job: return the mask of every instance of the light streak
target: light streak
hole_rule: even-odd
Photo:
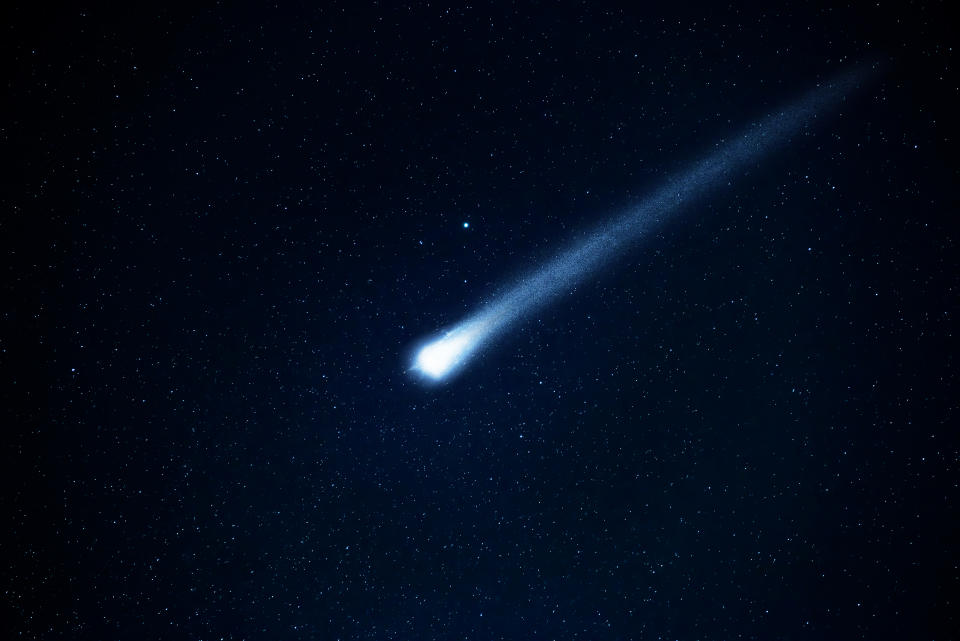
[[[440,381],[454,374],[490,340],[564,293],[568,292],[606,262],[624,252],[629,246],[658,228],[683,208],[701,200],[718,188],[729,184],[737,172],[762,159],[776,147],[786,142],[825,111],[843,100],[865,77],[864,69],[856,69],[814,89],[798,100],[750,127],[730,141],[717,143],[713,151],[673,178],[628,212],[601,225],[539,268],[522,277],[519,282],[478,312],[418,349],[410,369],[430,381]]]

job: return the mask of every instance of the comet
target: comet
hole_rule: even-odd
[[[485,345],[549,303],[570,292],[586,278],[654,232],[679,213],[729,185],[745,170],[787,144],[794,135],[815,124],[818,119],[842,102],[864,79],[864,70],[856,69],[814,88],[800,98],[747,127],[732,139],[719,141],[709,152],[624,213],[605,222],[572,242],[544,265],[522,276],[519,281],[467,319],[418,346],[414,351],[413,361],[408,370],[427,382],[440,382],[448,379],[461,370]]]

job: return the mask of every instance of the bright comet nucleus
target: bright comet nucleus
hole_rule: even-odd
[[[414,369],[435,380],[442,379],[464,361],[469,354],[476,348],[481,333],[479,326],[469,326],[452,331],[441,338],[422,347],[417,354],[414,364]]]

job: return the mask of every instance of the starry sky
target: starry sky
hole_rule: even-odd
[[[40,639],[957,639],[958,531],[957,231],[956,40],[944,3],[816,3],[621,7],[589,3],[401,4],[348,2],[245,7],[199,2],[181,7],[48,8],[15,4],[2,9],[0,251],[0,421],[4,426],[0,506],[6,519],[0,567],[0,629],[5,637]],[[408,372],[416,345],[467,316],[583,231],[636,203],[716,145],[827,79],[865,61],[881,72],[719,190],[484,348],[456,378],[427,387]]]

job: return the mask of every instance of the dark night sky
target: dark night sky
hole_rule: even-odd
[[[7,638],[132,639],[958,639],[957,341],[958,265],[955,34],[944,3],[748,5],[621,10],[592,5],[401,6],[351,2],[325,8],[193,6],[175,9],[9,7],[2,10],[0,350],[4,536],[0,548],[0,629]],[[424,386],[406,372],[412,349],[556,251],[568,238],[636,202],[715,144],[833,75],[866,60],[884,70],[841,106],[568,295],[502,337],[447,385]]]

